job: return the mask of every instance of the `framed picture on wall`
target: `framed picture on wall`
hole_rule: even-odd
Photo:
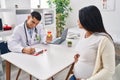
[[[115,0],[101,0],[101,4],[102,10],[108,11],[112,11],[115,10]]]

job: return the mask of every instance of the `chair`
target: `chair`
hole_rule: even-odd
[[[4,54],[10,52],[9,48],[8,50],[7,42],[3,41],[0,41],[0,50],[1,54]]]
[[[11,51],[8,50],[7,43],[5,41],[0,41],[0,55]],[[4,74],[3,69],[2,62],[2,58],[0,56],[0,80],[4,80],[4,75],[3,72]]]

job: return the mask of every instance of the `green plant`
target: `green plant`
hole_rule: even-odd
[[[66,23],[66,19],[68,16],[70,11],[71,13],[72,9],[70,6],[70,0],[48,0],[49,7],[50,6],[52,6],[54,4],[56,7],[56,29],[57,33],[56,37],[62,36],[61,35],[61,34],[63,30]]]
[[[72,41],[68,41],[67,43],[68,47],[71,47],[72,45]]]
[[[70,41],[68,41],[68,44],[72,44],[72,42]]]

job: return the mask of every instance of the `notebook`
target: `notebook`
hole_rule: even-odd
[[[61,37],[57,38],[56,38],[50,43],[53,44],[60,44],[65,41],[67,36],[68,28],[64,29],[64,30],[61,35]]]

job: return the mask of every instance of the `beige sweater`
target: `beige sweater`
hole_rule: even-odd
[[[99,45],[97,55],[95,66],[92,77],[91,77],[88,79],[86,80],[112,80],[112,75],[114,74],[115,68],[115,51],[114,46],[112,41],[106,37],[105,37],[100,41]]]

